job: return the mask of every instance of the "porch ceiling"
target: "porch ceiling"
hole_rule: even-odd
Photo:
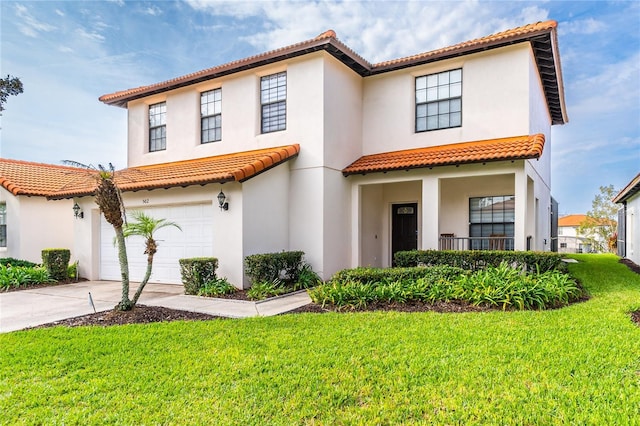
[[[538,158],[542,155],[545,139],[544,134],[535,134],[515,137],[485,140],[390,152],[363,156],[341,171],[344,176],[399,170],[406,170],[418,168],[429,168],[441,166],[480,163]]]

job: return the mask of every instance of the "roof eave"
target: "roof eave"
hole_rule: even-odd
[[[383,168],[373,170],[359,171],[355,171],[351,172],[347,171],[343,171],[343,176],[346,177],[354,175],[364,175],[374,173],[384,173],[396,171],[407,171],[417,169],[422,169],[426,168],[431,169],[437,167],[458,166],[474,164],[483,164],[501,162],[512,162],[521,160],[536,159],[540,158],[540,155],[536,154],[534,155],[524,156],[504,158],[491,159],[464,161],[455,161],[443,163],[426,164],[401,167]]]
[[[346,65],[359,75],[364,76],[370,72],[371,65],[334,37],[319,39],[314,39],[301,45],[294,45],[278,50],[232,62],[200,72],[159,83],[135,89],[124,90],[122,95],[115,93],[101,96],[99,100],[108,105],[126,108],[129,102],[138,99],[196,84],[205,81],[248,70],[304,55],[324,50]],[[136,91],[133,93],[127,92]]]

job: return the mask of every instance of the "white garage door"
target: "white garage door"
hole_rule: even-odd
[[[212,223],[213,211],[212,204],[197,204],[195,205],[185,205],[154,207],[140,209],[155,219],[166,219],[180,225],[181,231],[174,227],[162,228],[153,235],[159,248],[154,257],[153,270],[149,282],[181,284],[181,280],[178,259],[196,257],[212,257]],[[100,278],[104,280],[120,280],[121,276],[116,246],[114,246],[114,239],[115,233],[112,226],[101,215]],[[133,235],[126,240],[127,251],[129,263],[130,281],[139,283],[143,279],[147,264],[147,257],[144,253],[144,238]]]

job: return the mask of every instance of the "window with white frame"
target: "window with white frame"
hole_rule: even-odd
[[[494,242],[492,239],[497,239],[502,242],[501,248],[507,250],[513,250],[514,225],[515,221],[515,197],[511,195],[499,196],[475,197],[469,198],[469,235],[471,237],[471,249],[484,250],[491,248]]]
[[[415,131],[420,132],[461,126],[462,120],[462,68],[438,73],[416,77],[415,82],[415,98],[416,106]]]
[[[149,151],[151,152],[165,150],[166,148],[166,102],[155,104],[149,106]]]
[[[7,247],[7,243],[6,214],[6,203],[0,203],[0,247]]]
[[[261,77],[261,133],[267,133],[286,129],[286,72],[279,73]]]
[[[221,139],[221,88],[212,90],[201,93],[201,143],[203,144],[222,140]]]

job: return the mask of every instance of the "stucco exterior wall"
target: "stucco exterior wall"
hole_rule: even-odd
[[[640,266],[640,193],[638,193],[627,200],[626,227],[626,257]]]
[[[307,153],[299,166],[322,165],[323,107],[323,82],[325,54],[318,53],[294,59],[175,90],[130,102],[128,106],[128,167],[169,162],[272,147],[304,142]],[[261,134],[260,77],[283,71],[287,71],[287,115],[286,130]],[[222,141],[200,144],[200,92],[222,87]],[[167,109],[166,118],[167,143],[166,150],[148,153],[148,106],[160,102],[166,102]]]
[[[526,43],[475,54],[366,78],[364,82],[363,119],[363,154],[370,154],[398,150],[528,134],[530,130],[528,97],[530,88],[530,49]],[[451,70],[462,67],[462,127],[415,133],[415,77]]]
[[[74,204],[69,200],[63,200],[49,201],[42,197],[15,196],[4,189],[0,187],[0,202],[5,202],[7,207],[7,248],[0,248],[0,257],[11,257],[38,263],[42,262],[41,251],[46,248],[63,248],[71,250],[71,262],[73,262],[76,254],[73,245],[73,233],[74,217],[72,208]]]

